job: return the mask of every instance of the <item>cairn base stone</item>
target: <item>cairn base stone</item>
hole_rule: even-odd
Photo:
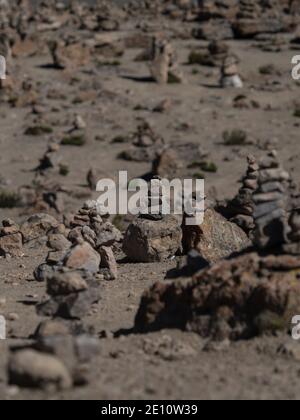
[[[129,227],[125,235],[123,246],[123,250],[129,259],[135,262],[142,262],[146,263],[151,262],[158,262],[163,261],[175,255],[177,251],[181,248],[181,243],[182,235],[180,223],[175,216],[166,216],[162,221],[153,221],[140,218],[133,222]]]

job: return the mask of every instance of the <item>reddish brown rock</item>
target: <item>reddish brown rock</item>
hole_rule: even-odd
[[[112,248],[102,246],[99,251],[101,258],[101,268],[108,269],[110,274],[111,280],[113,280],[117,279],[118,275],[118,269],[117,264]]]
[[[99,253],[94,250],[91,245],[85,242],[72,248],[68,252],[63,262],[65,267],[71,269],[84,270],[88,271],[92,273],[96,273],[98,272],[101,260]]]
[[[212,267],[202,270],[190,280],[180,280],[173,282],[158,282],[148,291],[144,293],[136,318],[135,327],[140,331],[148,331],[166,328],[177,328],[196,332],[205,337],[212,337],[219,340],[229,339],[233,340],[246,339],[262,333],[282,330],[289,331],[292,316],[300,311],[300,260],[294,257],[278,256],[259,257],[256,253],[251,253],[229,260],[219,262]]]

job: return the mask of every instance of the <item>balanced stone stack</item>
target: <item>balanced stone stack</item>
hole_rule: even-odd
[[[286,192],[290,176],[280,165],[277,158],[277,154],[274,150],[266,158],[262,158],[259,163],[259,167],[258,188],[253,197],[255,205],[254,217],[256,226],[255,233],[255,243],[259,249],[264,250],[279,247],[288,242],[288,237],[290,230],[288,223],[287,207],[288,199]]]
[[[51,250],[48,254],[46,262],[40,265],[35,271],[35,277],[37,281],[45,281],[52,273],[62,269],[63,267],[72,270],[82,270],[91,273],[95,275],[99,274],[107,280],[116,280],[118,273],[117,265],[112,248],[113,245],[121,241],[122,235],[120,231],[111,223],[102,219],[97,208],[97,203],[92,201],[86,203],[78,212],[75,216],[65,217],[64,223],[51,230],[48,234],[48,245]]]
[[[69,235],[68,239],[74,243],[78,243],[78,239],[82,239],[89,243],[93,248],[98,249],[103,246],[109,247],[113,246],[116,242],[120,242],[122,239],[122,234],[114,225],[107,220],[110,215],[101,213],[101,209],[99,209],[96,201],[89,201],[84,204],[83,209],[80,209],[76,215],[68,221],[66,219],[67,226],[71,229]]]
[[[90,272],[86,270],[70,270],[63,268],[54,272],[47,277],[47,292],[50,297],[51,298],[40,303],[37,307],[37,311],[39,315],[46,316],[59,317],[67,319],[79,319],[87,315],[90,310],[92,305],[100,300],[100,281]]]
[[[161,153],[164,148],[164,140],[153,128],[149,122],[143,121],[137,128],[136,132],[131,135],[130,139],[132,142],[133,146],[126,150],[121,153],[120,157],[125,160],[129,161],[148,162],[152,161]]]
[[[246,175],[243,180],[243,184],[237,195],[228,205],[226,209],[226,215],[230,220],[230,221],[235,223],[239,226],[248,234],[254,229],[255,225],[253,216],[254,210],[253,195],[256,190],[258,186],[258,170],[259,168],[257,164],[254,156],[248,156],[247,160],[248,162],[248,169]]]
[[[238,65],[238,60],[236,56],[232,55],[228,55],[224,60],[222,65],[221,72],[221,79],[220,83],[223,88],[241,88],[243,87],[243,83],[239,74]]]
[[[157,221],[159,220],[163,220],[164,216],[162,207],[164,198],[163,195],[163,189],[162,182],[159,176],[155,176],[151,181],[148,186],[148,197],[145,210],[145,213],[140,215],[140,217],[145,219]]]
[[[152,187],[146,200],[145,207],[139,217],[130,224],[125,235],[123,243],[123,250],[130,260],[136,262],[160,262],[172,257],[181,249],[182,234],[181,225],[181,221],[174,215],[165,215],[162,206],[164,199],[161,180],[158,177],[152,180]]]
[[[61,157],[59,153],[60,145],[55,142],[50,142],[50,144],[49,144],[46,152],[40,161],[40,163],[37,169],[38,171],[43,172],[50,169],[57,169],[61,160]]]
[[[155,81],[161,84],[167,84],[168,82],[177,83],[183,83],[183,77],[178,67],[177,58],[174,50],[171,44],[165,39],[160,36],[154,36],[152,42],[151,55],[151,63],[150,68],[151,74]]]
[[[144,120],[138,127],[136,133],[133,134],[133,144],[138,147],[149,147],[155,145],[163,145],[164,141],[162,137],[157,133],[155,131],[149,122],[148,122]]]

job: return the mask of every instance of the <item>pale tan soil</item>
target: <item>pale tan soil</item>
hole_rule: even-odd
[[[200,143],[209,153],[209,159],[218,165],[218,174],[207,174],[206,189],[219,198],[231,198],[238,189],[238,181],[244,173],[246,165],[245,158],[249,152],[259,156],[264,152],[256,146],[237,148],[225,147],[221,144],[223,130],[239,128],[246,130],[251,138],[262,142],[278,139],[277,148],[286,168],[294,172],[295,179],[299,181],[299,121],[293,117],[293,102],[300,98],[300,89],[290,77],[292,51],[288,50],[278,53],[267,53],[253,47],[251,42],[229,42],[233,49],[242,58],[241,72],[245,80],[245,88],[241,91],[222,90],[216,87],[219,71],[199,66],[199,74],[192,74],[193,67],[185,65],[190,49],[197,41],[173,41],[180,55],[180,62],[187,79],[187,84],[162,86],[129,78],[149,77],[146,63],[134,63],[133,59],[141,50],[127,50],[118,67],[105,67],[94,69],[92,74],[79,73],[80,84],[70,87],[65,81],[61,71],[40,67],[49,64],[50,56],[44,55],[20,60],[18,64],[24,73],[41,82],[43,92],[53,87],[64,92],[67,99],[48,103],[62,105],[63,112],[49,114],[49,120],[58,123],[54,130],[54,137],[69,128],[74,114],[79,113],[87,123],[90,140],[83,148],[61,147],[62,161],[70,167],[70,174],[67,178],[58,177],[61,183],[75,189],[86,184],[86,174],[90,167],[95,167],[105,176],[116,177],[119,170],[128,170],[131,177],[138,177],[150,171],[151,164],[125,162],[117,159],[118,152],[128,148],[128,144],[111,144],[111,140],[118,135],[126,135],[135,130],[140,118],[149,119],[167,142],[191,141]],[[249,342],[235,343],[222,352],[202,352],[205,342],[196,335],[177,331],[165,331],[148,335],[147,339],[157,344],[167,335],[188,347],[188,355],[182,354],[172,360],[165,360],[162,356],[149,354],[143,350],[145,335],[126,335],[116,339],[109,338],[101,340],[102,354],[94,360],[90,385],[64,393],[50,394],[39,391],[16,390],[6,385],[6,365],[8,346],[23,342],[35,329],[41,319],[36,315],[34,306],[45,294],[45,285],[33,281],[32,273],[35,267],[44,260],[47,251],[45,247],[27,248],[25,258],[0,261],[0,297],[5,297],[7,302],[1,314],[18,313],[18,321],[8,322],[9,340],[0,343],[0,397],[4,399],[42,399],[46,398],[73,399],[151,399],[167,398],[174,399],[296,399],[300,398],[299,381],[299,361],[276,354],[279,345],[291,339],[287,337],[259,338]],[[95,327],[96,332],[131,329],[142,292],[155,281],[163,278],[169,269],[176,267],[176,260],[165,264],[127,264],[120,262],[120,276],[118,281],[103,284],[102,298],[97,307],[98,312],[85,319]],[[0,112],[1,136],[0,173],[15,187],[32,183],[33,170],[46,149],[47,137],[28,137],[23,134],[33,118],[29,109],[12,109],[1,105]],[[284,88],[279,92],[262,91],[266,79],[258,73],[259,66],[272,63],[284,74],[279,80]],[[72,102],[81,83],[94,81],[100,83],[99,96],[95,104],[87,103],[73,106]],[[261,103],[261,109],[233,109],[232,99],[241,92]],[[173,99],[174,104],[169,112],[162,114],[145,111],[133,111],[136,105],[152,108],[166,97]],[[0,220],[8,216],[21,222],[20,209],[0,210]],[[83,199],[68,200],[66,211],[80,208]],[[191,129],[183,131],[177,128],[187,122]],[[94,141],[96,134],[104,138],[104,142]],[[266,105],[271,105],[272,110],[265,110]]]

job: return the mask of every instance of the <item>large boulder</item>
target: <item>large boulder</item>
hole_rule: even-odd
[[[204,337],[210,337],[220,340],[230,339],[232,340],[247,339],[263,333],[273,333],[279,330],[288,331],[291,325],[291,318],[300,311],[300,263],[299,258],[285,255],[261,257],[255,253],[251,253],[229,260],[225,260],[199,272],[191,279],[182,279],[172,282],[158,282],[149,290],[144,293],[136,318],[135,324],[137,331],[144,332],[168,328],[178,328],[184,330],[194,331]]]
[[[185,252],[188,252],[193,249],[197,250],[203,258],[212,263],[229,256],[234,253],[239,252],[251,246],[251,242],[246,234],[238,225],[230,222],[214,210],[209,207],[205,212],[203,224],[194,226],[187,226],[184,222],[183,227],[183,247]]]

